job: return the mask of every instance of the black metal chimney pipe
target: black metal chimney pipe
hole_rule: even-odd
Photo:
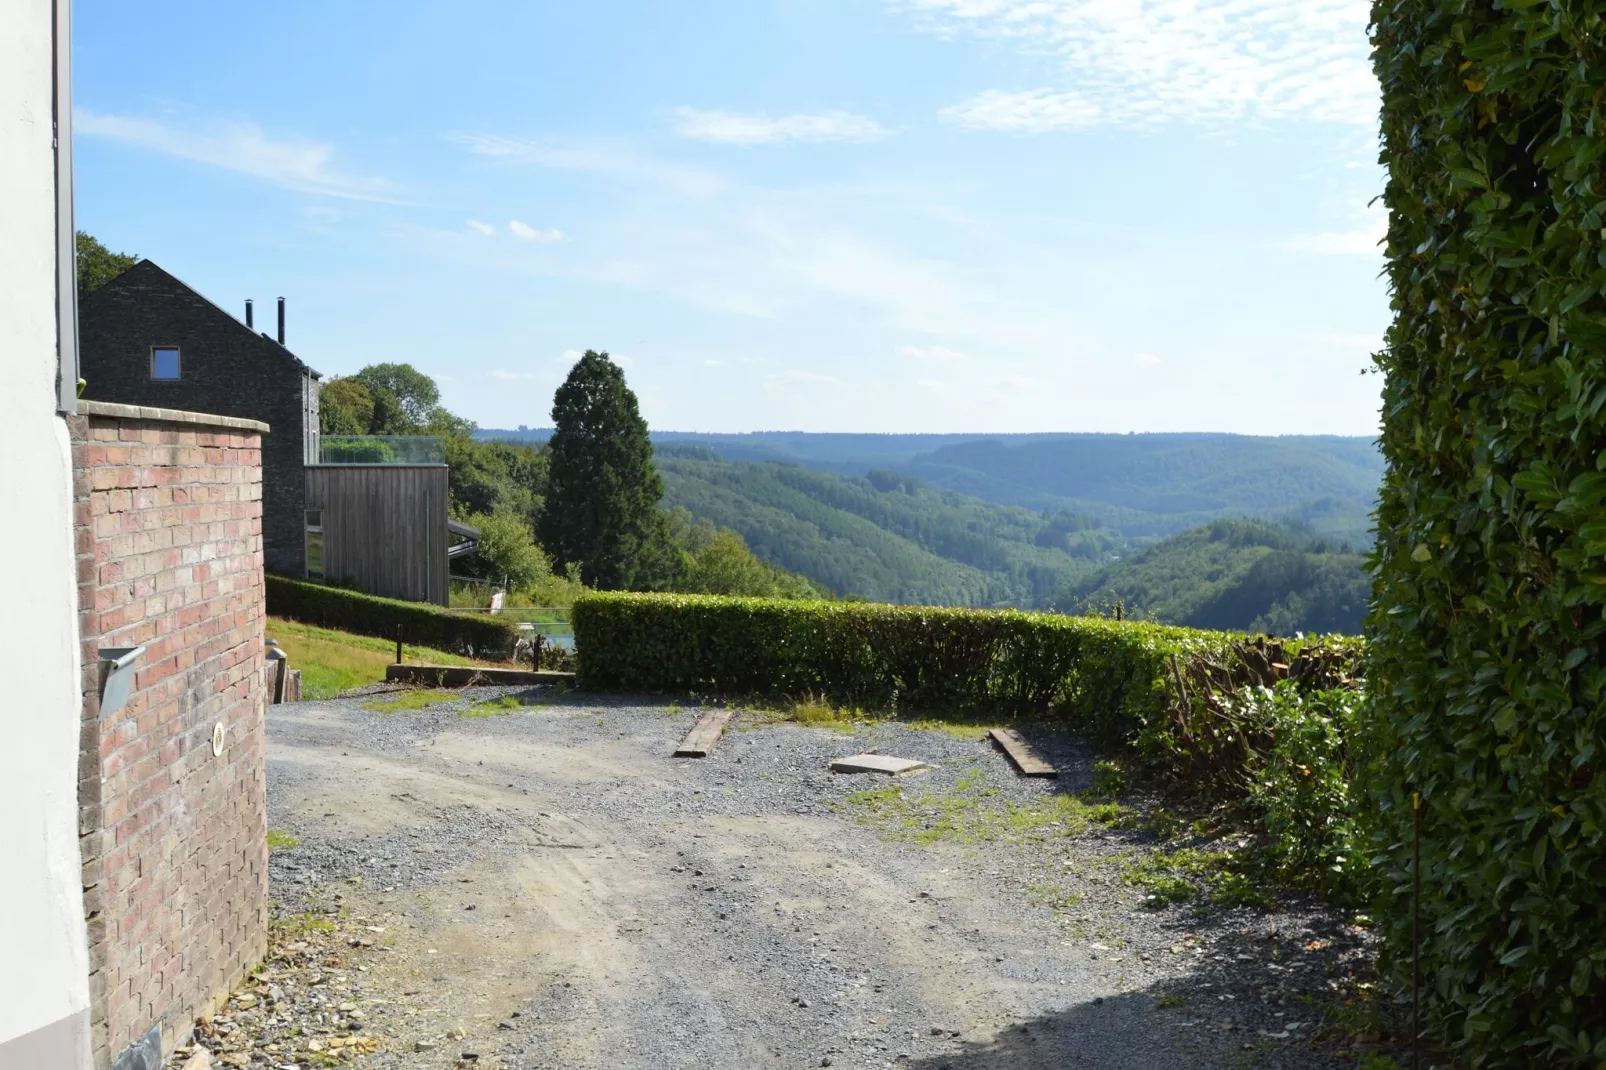
[[[277,338],[278,342],[282,347],[285,343],[285,299],[279,296],[277,305],[278,315],[278,333]]]
[[[245,304],[245,325],[250,329],[254,327],[253,318],[253,303],[252,299],[246,299]]]

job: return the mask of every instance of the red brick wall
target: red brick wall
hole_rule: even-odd
[[[97,1066],[105,1067],[159,1024],[165,1053],[265,951],[267,874],[263,662],[264,598],[261,526],[261,437],[257,431],[199,423],[207,418],[162,412],[170,420],[89,414],[72,418],[80,621],[85,671],[80,786],[80,818]],[[101,717],[99,647],[146,645],[127,705]],[[212,755],[213,727],[226,727],[223,755]]]

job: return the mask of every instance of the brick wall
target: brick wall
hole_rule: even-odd
[[[255,331],[147,259],[88,295],[80,303],[80,371],[86,382],[84,397],[97,401],[207,413],[265,422],[274,430],[263,442],[264,532],[265,567],[283,574],[300,577],[304,571],[304,469],[308,448],[307,431],[318,429],[316,374],[286,348]],[[153,381],[150,372],[151,346],[177,346],[180,350],[180,379],[173,381]]]
[[[69,422],[74,458],[76,541],[84,673],[80,795],[80,821],[97,1067],[145,1065],[127,1054],[157,1029],[165,1053],[264,955],[266,934],[266,866],[264,628],[260,424],[90,402]],[[121,709],[101,715],[99,647],[145,645],[129,700]],[[221,756],[213,756],[213,726],[222,723],[226,738]]]

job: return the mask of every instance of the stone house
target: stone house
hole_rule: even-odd
[[[93,401],[204,413],[254,420],[274,429],[262,442],[264,563],[269,571],[292,576],[305,575],[305,466],[318,460],[318,390],[321,376],[283,345],[284,318],[281,300],[277,339],[254,330],[151,261],[146,259],[80,300],[80,374],[86,383],[81,397]]]
[[[262,439],[262,529],[266,570],[280,575],[345,581],[373,594],[445,605],[449,600],[449,561],[476,548],[478,532],[449,520],[447,468],[440,439],[346,437],[324,444],[319,429],[319,375],[285,346],[285,306],[280,298],[276,337],[254,330],[252,302],[247,301],[242,322],[150,260],[143,260],[80,301],[80,366],[86,400],[141,408],[199,412],[260,422],[273,430]]]

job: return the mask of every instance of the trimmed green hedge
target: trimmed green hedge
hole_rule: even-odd
[[[1373,7],[1374,59],[1383,92],[1382,127],[1390,218],[1386,255],[1395,319],[1378,360],[1385,379],[1381,447],[1388,466],[1380,501],[1369,672],[1380,738],[1378,855],[1388,886],[1379,912],[1402,988],[1411,977],[1412,791],[1422,794],[1422,974],[1430,1019],[1468,1066],[1606,1066],[1606,666],[1606,186],[1606,5],[1597,0],[1378,0]]]
[[[989,711],[1029,714],[1055,710],[1093,738],[1114,742],[1134,741],[1144,725],[1160,725],[1172,697],[1166,678],[1172,657],[1225,647],[1232,636],[1159,625],[1032,613],[686,595],[592,594],[577,600],[572,613],[582,685],[593,689],[750,695],[817,696],[838,705],[871,709]]]
[[[268,613],[307,623],[380,638],[395,639],[399,626],[406,642],[474,657],[500,658],[511,650],[517,634],[512,623],[454,614],[434,605],[383,598],[359,592],[269,574],[265,577]]]

